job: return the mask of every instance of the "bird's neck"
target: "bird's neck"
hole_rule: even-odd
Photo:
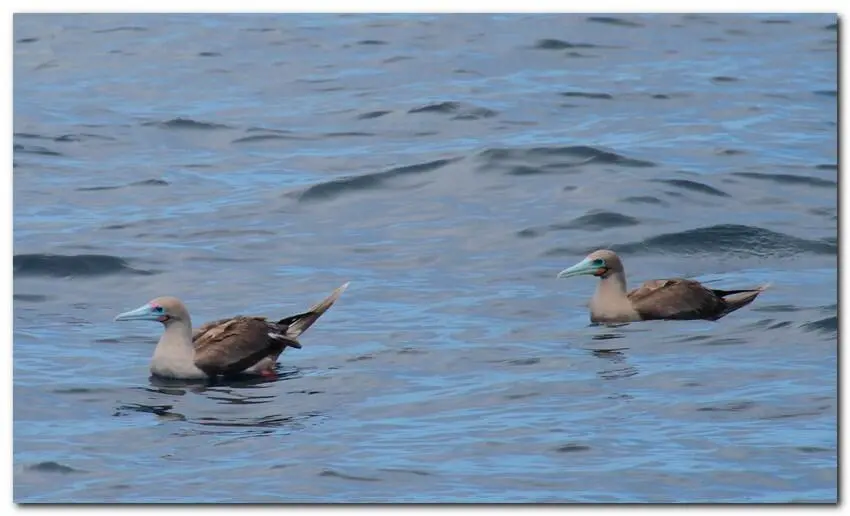
[[[199,378],[204,378],[206,375],[194,365],[194,348],[192,339],[191,320],[186,320],[176,320],[169,323],[166,327],[154,351],[151,367],[151,372],[159,376],[184,379]]]
[[[598,322],[629,320],[634,317],[634,310],[627,296],[626,280],[623,272],[615,272],[599,280],[596,291],[590,303],[591,313],[591,319]]]
[[[596,296],[608,299],[626,298],[627,292],[627,288],[625,276],[624,272],[615,272],[599,280],[596,292]]]

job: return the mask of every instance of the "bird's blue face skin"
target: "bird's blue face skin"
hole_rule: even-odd
[[[146,304],[136,309],[122,313],[115,317],[114,321],[121,321],[140,320],[166,322],[170,316],[169,316],[165,308],[159,305],[151,304]]]
[[[581,275],[587,275],[602,276],[607,273],[608,269],[607,265],[604,259],[599,258],[595,259],[590,259],[588,258],[568,268],[561,271],[557,276],[559,278],[566,278]]]

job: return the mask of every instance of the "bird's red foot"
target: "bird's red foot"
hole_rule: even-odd
[[[277,376],[276,372],[274,370],[266,369],[268,370],[264,370],[260,371],[260,375],[266,378],[270,379],[272,378],[276,378]]]

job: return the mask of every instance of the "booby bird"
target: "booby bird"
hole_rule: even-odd
[[[731,290],[711,289],[694,280],[680,278],[649,280],[633,291],[627,291],[625,272],[620,258],[612,250],[597,250],[578,263],[560,272],[556,277],[563,278],[581,275],[592,275],[600,278],[596,291],[589,304],[591,323],[620,323],[647,320],[688,320],[701,319],[714,321],[750,303],[770,285],[765,285],[751,289]]]
[[[202,379],[241,373],[270,375],[279,356],[286,347],[302,348],[297,338],[305,331],[326,311],[330,308],[348,286],[347,281],[323,300],[312,307],[308,311],[273,322],[264,317],[250,316],[239,316],[221,319],[204,324],[193,332],[188,310],[180,300],[174,297],[159,297],[134,310],[123,313],[115,317],[115,321],[143,320],[163,323],[164,331],[154,351],[150,369],[153,375],[172,379]]]

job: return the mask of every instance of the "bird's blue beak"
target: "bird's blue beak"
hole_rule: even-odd
[[[557,278],[566,278],[581,275],[596,275],[601,268],[593,265],[592,260],[588,259],[584,259],[584,260],[570,267],[565,269],[558,273]]]
[[[125,312],[118,315],[113,319],[116,321],[144,320],[155,321],[159,321],[163,314],[154,312],[153,308],[150,304],[146,304],[136,309]]]

